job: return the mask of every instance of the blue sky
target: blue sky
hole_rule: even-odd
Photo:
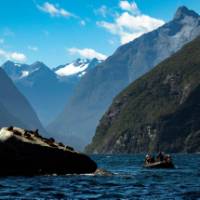
[[[21,0],[0,0],[0,61],[2,64],[5,60],[10,59],[19,62],[32,63],[38,60],[44,62],[50,67],[54,67],[71,61],[79,57],[86,57],[90,58],[94,56],[104,59],[105,57],[110,55],[115,51],[117,47],[139,36],[144,33],[154,29],[171,19],[178,7],[184,5],[200,14],[200,5],[199,0],[136,0],[134,1],[106,0]]]

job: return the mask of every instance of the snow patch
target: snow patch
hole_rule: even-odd
[[[80,65],[78,65],[78,66],[73,63],[72,63],[68,65],[67,65],[60,69],[55,72],[57,75],[62,76],[68,76],[83,72],[84,71],[88,68],[89,64],[87,63],[88,64],[84,63],[80,63]]]
[[[21,64],[17,63],[15,63],[13,64],[17,67],[21,67]]]
[[[29,71],[23,71],[21,72],[22,74],[20,78],[22,78],[26,77],[30,74]]]
[[[81,77],[84,76],[86,73],[86,71],[84,71],[77,76]]]

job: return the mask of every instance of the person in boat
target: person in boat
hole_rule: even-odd
[[[165,155],[163,154],[165,153],[160,151],[156,157],[157,162],[158,161],[162,161],[160,162],[164,161]]]
[[[149,154],[147,154],[145,158],[145,164],[154,163],[155,161],[154,156],[152,156]]]
[[[172,159],[170,155],[168,153],[166,156],[165,154],[164,161],[167,163],[171,163],[172,161]]]

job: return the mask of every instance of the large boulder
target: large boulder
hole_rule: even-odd
[[[71,147],[65,146],[61,143],[55,142],[53,138],[49,139],[44,138],[38,134],[38,131],[30,131],[14,127],[10,127],[8,128],[2,128],[0,131],[0,173],[1,176],[14,175],[31,175],[54,174],[76,174],[93,173],[97,168],[96,163],[87,156],[83,154],[79,153],[75,151]]]

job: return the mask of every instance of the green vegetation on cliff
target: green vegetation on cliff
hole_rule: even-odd
[[[133,153],[163,150],[171,152],[200,152],[200,37],[182,48],[180,51],[164,61],[151,71],[134,82],[129,86],[115,98],[111,106],[101,120],[91,144],[87,146],[86,151],[90,153]]]

